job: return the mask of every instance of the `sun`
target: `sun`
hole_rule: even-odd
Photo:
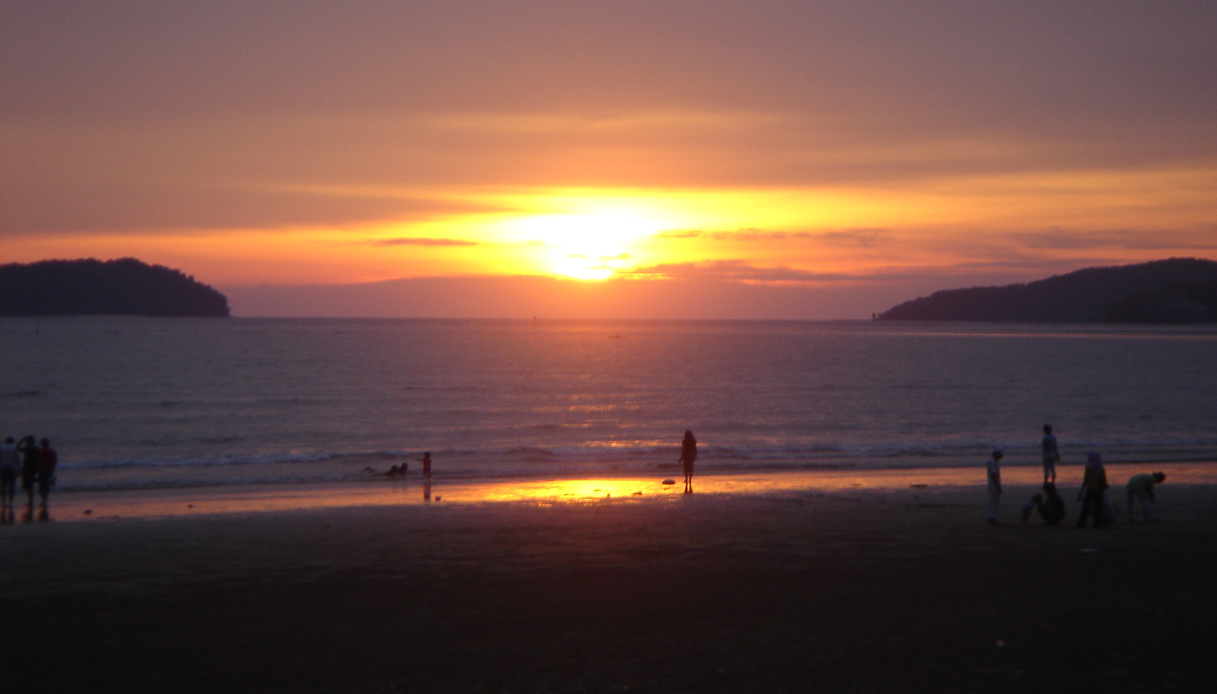
[[[634,212],[612,209],[574,213],[531,216],[516,220],[513,224],[527,241],[538,249],[541,255],[542,265],[552,274],[582,280],[605,280],[634,265],[637,246],[663,229],[662,222]]]

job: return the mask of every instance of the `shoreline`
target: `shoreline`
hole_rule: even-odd
[[[317,453],[298,458],[289,455],[278,460],[247,460],[226,455],[187,462],[161,464],[147,461],[76,462],[60,459],[60,472],[71,477],[73,487],[85,489],[137,489],[182,486],[225,486],[236,476],[251,484],[350,482],[364,477],[364,468],[383,469],[402,462],[412,463],[410,479],[421,479],[416,453],[380,451],[357,453]],[[971,451],[951,453],[836,454],[793,458],[734,459],[729,453],[724,459],[706,455],[699,463],[698,475],[742,475],[791,472],[844,471],[865,472],[891,470],[981,467],[993,445],[986,445]],[[544,477],[606,477],[680,474],[679,462],[627,462],[604,459],[597,462],[573,462],[524,463],[503,460],[504,453],[473,454],[482,460],[471,464],[468,452],[460,452],[454,465],[445,460],[437,467],[446,480],[525,479]],[[1063,457],[1059,467],[1084,466],[1088,450],[1101,450],[1106,464],[1134,464],[1153,465],[1207,463],[1214,460],[1215,440],[1202,444],[1138,445],[1109,449],[1099,446],[1083,446]],[[1004,446],[1003,468],[1040,467],[1039,445],[1019,447]]]
[[[668,501],[683,496],[678,473],[667,476],[540,476],[479,479],[435,477],[430,485],[418,477],[402,479],[372,478],[347,482],[174,487],[140,489],[52,491],[49,508],[50,521],[73,522],[295,511],[366,506],[473,505],[509,502],[540,505],[605,501]],[[891,493],[909,489],[929,496],[968,488],[979,504],[983,501],[984,468],[968,467],[889,468],[878,470],[832,469],[699,473],[694,479],[694,496],[714,495],[797,499],[854,492]],[[1118,492],[1131,475],[1159,469],[1167,474],[1167,487],[1217,485],[1217,462],[1142,464],[1117,463],[1106,465],[1111,489]],[[1041,466],[1003,466],[1005,506],[1019,505],[1041,485]],[[1058,466],[1058,487],[1067,499],[1080,483],[1082,465]],[[18,489],[16,508],[19,522],[27,508]],[[676,484],[664,485],[663,479],[675,480]]]

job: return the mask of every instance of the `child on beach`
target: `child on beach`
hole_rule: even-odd
[[[1132,476],[1127,483],[1127,494],[1129,515],[1128,520],[1131,524],[1135,519],[1134,497],[1140,500],[1143,513],[1143,519],[1146,524],[1159,522],[1154,513],[1153,505],[1154,495],[1153,489],[1155,485],[1164,482],[1166,475],[1161,472],[1150,473],[1143,473]]]
[[[431,480],[432,470],[432,461],[430,451],[425,452],[421,460],[422,464],[422,474],[427,481]]]
[[[1025,502],[1022,507],[1022,521],[1025,526],[1028,522],[1033,510],[1038,508],[1043,501],[1043,495],[1039,493],[1036,493]]]
[[[1052,426],[1046,423],[1043,427],[1044,436],[1041,443],[1042,449],[1042,457],[1044,477],[1044,483],[1055,483],[1056,474],[1055,469],[1055,463],[1060,461],[1060,457],[1056,439],[1052,432]]]

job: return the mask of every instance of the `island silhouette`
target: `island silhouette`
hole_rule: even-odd
[[[1217,322],[1217,261],[1190,258],[1174,258],[1125,266],[1089,268],[1024,284],[944,290],[900,304],[876,316],[877,320],[900,321],[968,321],[991,322],[1186,324]]]
[[[103,261],[94,259],[42,261],[28,264],[11,264],[0,266],[0,316],[125,315],[195,317],[226,317],[230,315],[227,298],[220,292],[175,269],[157,265],[150,265],[133,258]]]

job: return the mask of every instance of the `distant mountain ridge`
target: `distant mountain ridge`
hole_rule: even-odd
[[[1217,322],[1217,261],[1189,258],[1173,258],[1126,266],[1089,268],[1025,284],[946,290],[902,303],[877,316],[879,320],[1082,323],[1161,323],[1172,324]]]
[[[227,298],[220,292],[175,269],[147,264],[132,258],[114,260],[51,260],[25,264],[0,265],[0,316],[118,315],[227,317],[230,313]]]

